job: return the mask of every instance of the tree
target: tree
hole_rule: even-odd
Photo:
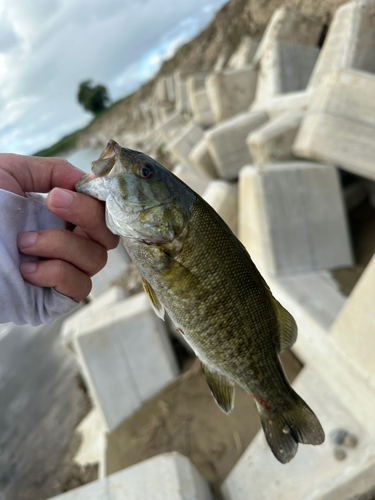
[[[82,105],[84,109],[91,112],[95,115],[104,110],[107,106],[110,100],[108,94],[106,87],[102,85],[93,86],[92,80],[88,80],[80,83],[77,95],[78,102]]]

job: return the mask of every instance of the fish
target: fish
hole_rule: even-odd
[[[317,445],[324,443],[325,433],[316,415],[290,385],[284,372],[278,355],[292,346],[297,338],[297,326],[293,317],[276,299],[245,248],[211,206],[172,173],[144,153],[124,148],[111,139],[97,161],[92,162],[91,172],[77,182],[76,191],[106,202],[105,214],[107,227],[120,237],[141,275],[144,289],[156,314],[164,320],[165,311],[198,357],[209,388],[218,406],[227,414],[234,408],[235,383],[241,386],[254,399],[267,442],[277,460],[285,464],[295,456],[299,443]]]

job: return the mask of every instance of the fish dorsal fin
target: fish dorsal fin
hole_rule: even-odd
[[[276,315],[279,329],[280,339],[280,353],[291,348],[295,342],[297,338],[297,326],[295,321],[293,317],[277,300],[273,298],[273,305]]]
[[[157,316],[163,320],[164,320],[164,318],[165,310],[163,305],[159,300],[150,284],[142,276],[142,284],[146,294],[147,295],[154,310]]]
[[[201,367],[206,379],[207,383],[214,398],[219,407],[226,413],[230,413],[234,406],[234,395],[235,391],[234,386],[234,382],[226,377],[222,375],[217,372],[211,370],[201,361]]]

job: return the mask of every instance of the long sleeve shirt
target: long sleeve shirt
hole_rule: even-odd
[[[27,231],[57,228],[66,228],[66,222],[49,211],[46,205],[46,197],[36,193],[28,193],[26,198],[4,190],[0,189],[0,323],[12,322],[19,325],[25,324],[38,325],[51,322],[55,318],[77,306],[76,302],[52,288],[36,286],[24,280],[20,272],[19,267],[22,262],[37,260],[39,258],[22,254],[18,249],[17,238],[20,233]]]

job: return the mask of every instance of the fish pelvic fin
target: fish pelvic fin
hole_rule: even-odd
[[[297,338],[297,325],[292,315],[273,297],[272,298],[273,306],[277,319],[278,326],[280,338],[280,353],[291,348],[295,342]]]
[[[324,443],[325,435],[322,427],[317,417],[303,400],[297,395],[298,400],[296,404],[289,410],[274,416],[269,412],[262,410],[260,413],[262,427],[267,441],[276,459],[283,464],[287,463],[297,454],[298,443],[317,445]]]
[[[164,322],[165,310],[163,304],[160,302],[158,298],[150,284],[142,276],[142,284],[145,292],[148,297],[153,309],[158,317],[162,319]]]
[[[232,410],[234,406],[234,397],[235,393],[234,382],[223,375],[215,371],[210,370],[202,361],[201,366],[206,379],[207,383],[214,398],[216,402],[223,412],[229,414]]]

